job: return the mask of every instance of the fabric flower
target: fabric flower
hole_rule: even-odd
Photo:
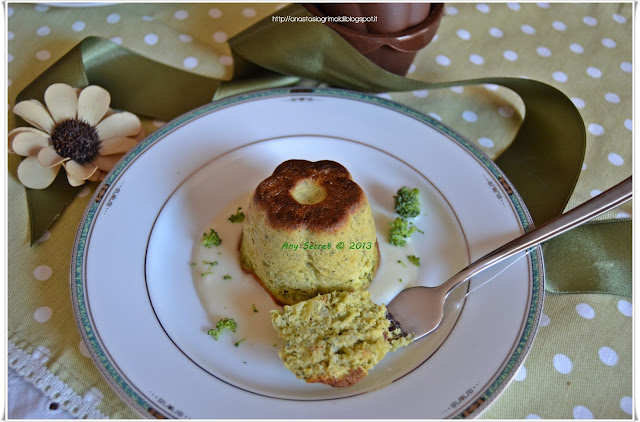
[[[114,113],[109,107],[111,99],[110,94],[103,88],[93,85],[78,91],[67,84],[58,83],[50,86],[43,95],[46,106],[36,100],[26,100],[15,105],[13,112],[35,127],[19,127],[9,133],[9,150],[25,157],[18,167],[18,178],[24,186],[34,189],[45,189],[53,182],[61,167],[65,168],[70,186],[80,186],[87,180],[95,181],[102,180],[121,157],[139,141],[134,136],[141,135],[141,123],[137,116],[128,112]]]

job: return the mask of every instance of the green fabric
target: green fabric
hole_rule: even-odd
[[[629,219],[624,221],[590,223],[579,227],[563,235],[545,242],[542,247],[545,266],[545,290],[554,293],[605,293],[628,297],[632,296],[632,223]]]
[[[630,175],[632,160],[632,140],[630,124],[632,105],[631,73],[621,69],[632,61],[632,4],[520,4],[514,11],[509,4],[491,4],[489,13],[479,11],[477,4],[450,4],[435,41],[418,54],[410,78],[428,81],[451,81],[500,75],[514,81],[521,76],[553,85],[582,106],[578,109],[587,126],[597,123],[607,130],[603,133],[588,131],[583,169],[566,208],[572,207]],[[36,8],[36,4],[6,4],[9,37],[8,46],[8,77],[9,129],[17,125],[11,110],[18,93],[90,34],[107,39],[118,37],[130,53],[179,70],[223,82],[216,93],[222,96],[252,88],[226,81],[249,76],[256,66],[241,66],[238,56],[227,43],[218,41],[220,33],[230,38],[275,11],[279,5],[250,3],[238,4],[131,4],[125,3],[87,8]],[[574,406],[587,406],[596,418],[626,418],[622,403],[631,397],[631,304],[618,296],[602,294],[553,294],[546,291],[544,312],[552,321],[542,328],[525,364],[528,374],[523,382],[515,380],[482,417],[512,419],[535,414],[551,418],[571,418]],[[137,417],[108,386],[85,351],[75,323],[68,288],[69,262],[75,231],[95,185],[85,186],[43,238],[30,248],[25,189],[18,183],[15,171],[21,157],[13,155],[8,158],[7,203],[7,251],[8,339],[29,354],[42,347],[48,350],[47,368],[81,395],[94,388],[104,397],[97,408],[113,419]],[[425,83],[416,81],[416,91],[388,92],[380,94],[427,114],[436,114],[505,167],[509,151],[524,151],[511,144],[525,114],[531,118],[529,107],[525,111],[519,98],[508,89],[471,85],[418,89]],[[49,80],[81,86],[89,82],[82,72],[70,73],[68,66],[79,66],[80,51]],[[571,357],[575,368],[568,376],[559,376],[551,362],[557,352]],[[264,87],[293,83],[298,77],[281,78],[269,72],[259,73]],[[594,354],[604,345],[618,352],[616,365],[604,365]],[[558,145],[549,143],[543,159],[554,161],[565,140]],[[52,318],[39,323],[33,316],[43,308],[51,308]],[[630,203],[602,218],[608,219],[632,213]],[[469,64],[469,55],[476,52],[486,58],[483,67]],[[142,117],[148,134],[164,122]],[[567,83],[555,82],[551,73],[561,70],[569,75]],[[604,73],[600,79],[587,75],[586,68],[597,65]],[[576,312],[587,304],[596,314],[588,320]],[[463,110],[472,110],[480,117],[474,122],[461,119]],[[502,52],[513,49],[520,55],[517,61],[504,60]],[[188,70],[182,65],[186,57],[198,58],[198,66]],[[546,58],[535,54],[538,47],[547,46],[553,53]],[[452,65],[443,67],[435,62],[440,55],[448,56]],[[522,32],[521,26],[527,23],[536,29],[535,37]],[[505,34],[500,39],[486,34],[494,26]],[[582,45],[586,54],[573,53],[569,46],[575,43]],[[157,44],[144,42],[146,34],[157,34]],[[582,22],[587,15],[598,19],[595,27]],[[36,30],[45,26],[51,30],[48,36],[35,35]],[[162,97],[163,86],[155,86],[152,99]],[[473,36],[468,41],[459,37],[460,30],[467,30]],[[86,25],[84,30],[71,29],[72,23],[81,21]],[[605,93],[616,93],[618,102],[604,100]],[[567,26],[563,31],[551,27],[558,20]],[[614,49],[603,45],[605,38],[615,41]],[[188,19],[175,18],[177,11],[187,12]],[[114,13],[120,17],[116,24],[106,21]],[[568,274],[552,277],[551,268],[546,276],[561,281]],[[182,41],[182,34],[189,35],[191,42]],[[508,174],[518,189],[520,182]],[[499,114],[502,109],[510,110],[513,114]],[[558,254],[560,264],[567,255]],[[546,142],[546,132],[538,141]],[[340,70],[353,64],[341,64]],[[579,353],[585,361],[573,357]]]

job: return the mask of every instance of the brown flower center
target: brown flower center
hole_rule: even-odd
[[[51,141],[56,152],[60,155],[71,159],[80,164],[84,164],[90,162],[98,155],[100,147],[100,140],[97,131],[94,127],[83,121],[74,118],[70,118],[59,123],[55,126],[51,135]]]

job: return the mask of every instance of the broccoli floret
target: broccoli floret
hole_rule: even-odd
[[[406,257],[409,258],[407,259],[415,265],[418,266],[420,266],[420,258],[414,255],[410,255]]]
[[[389,223],[390,227],[388,239],[391,244],[395,246],[403,246],[406,244],[406,240],[416,231],[423,234],[424,232],[418,228],[412,223],[405,219],[398,216],[395,220]]]
[[[216,329],[211,329],[206,333],[211,336],[217,341],[219,336],[224,329],[228,329],[235,333],[237,325],[234,319],[228,318],[223,318],[216,323]]]
[[[405,186],[399,189],[394,197],[394,204],[397,214],[405,218],[410,218],[417,217],[420,213],[419,191],[417,188],[411,189]]]
[[[222,242],[222,240],[214,229],[210,229],[210,233],[203,233],[202,244],[204,246],[208,248],[210,248],[213,246],[219,246]]]
[[[243,222],[245,218],[245,214],[242,212],[242,208],[240,207],[238,207],[237,212],[229,217],[228,220],[232,222],[233,223],[239,223]]]
[[[232,278],[232,276],[228,274],[224,275],[223,278],[224,280],[228,280]]]

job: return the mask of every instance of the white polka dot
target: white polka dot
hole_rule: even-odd
[[[606,93],[604,97],[608,102],[616,104],[620,102],[620,99],[618,95],[614,93],[608,92],[610,93]]]
[[[512,10],[516,11],[520,10],[520,5],[517,3],[507,3],[507,6]]]
[[[153,126],[158,127],[158,128],[163,126],[167,123],[165,121],[157,120],[153,120],[152,122]]]
[[[228,38],[227,34],[223,31],[216,31],[215,33],[214,31],[213,37],[214,41],[221,43],[225,42]]]
[[[602,74],[601,70],[595,67],[588,67],[586,71],[588,75],[594,78],[599,78],[603,75]]]
[[[115,36],[117,37],[112,37],[110,40],[115,43],[119,45],[121,45],[123,41],[121,37],[119,37]]]
[[[523,381],[525,378],[526,380],[527,373],[526,369],[524,365],[522,365],[518,370],[514,376],[514,380],[517,381]]]
[[[572,43],[570,46],[571,51],[578,54],[582,54],[584,51],[583,47],[579,44],[575,43]]]
[[[541,417],[539,415],[535,414],[530,414],[526,416],[525,419],[541,419]]]
[[[155,45],[158,41],[159,40],[158,35],[153,33],[149,33],[144,36],[144,42],[149,45]]]
[[[193,39],[191,35],[185,34],[180,34],[179,36],[179,40],[182,42],[187,43],[192,42]]]
[[[12,31],[8,31],[7,34],[7,39],[9,40],[13,40],[15,36],[15,35]]]
[[[422,98],[428,97],[429,91],[425,89],[426,90],[418,90],[412,91],[412,94],[417,97]]]
[[[619,14],[614,14],[612,15],[614,20],[619,23],[626,23],[626,18],[623,16]]]
[[[603,191],[596,189],[594,189],[590,191],[590,196],[593,197],[600,195],[602,192]]]
[[[39,12],[45,12],[49,10],[49,7],[45,5],[41,4],[34,6],[34,10],[38,11]]]
[[[46,265],[41,265],[37,267],[36,267],[33,273],[35,278],[40,281],[44,281],[49,279],[51,277],[52,273],[52,268]]]
[[[257,14],[255,9],[250,7],[248,8],[244,8],[242,11],[242,15],[249,18],[257,16],[255,15]]]
[[[503,54],[504,58],[510,61],[514,61],[517,60],[518,56],[514,51],[510,50],[506,50]]]
[[[620,66],[620,67],[623,71],[628,73],[632,72],[632,64],[629,62],[622,62]]]
[[[154,20],[154,18],[150,16],[144,15],[141,18],[142,20],[147,21],[149,22]]]
[[[43,323],[47,321],[51,318],[52,314],[52,310],[49,306],[45,306],[38,308],[34,313],[34,319],[38,322]]]
[[[7,10],[7,15],[8,17],[12,17],[14,13],[14,9],[12,7],[8,7]]]
[[[583,18],[583,21],[586,25],[591,26],[596,26],[597,24],[597,20],[595,17],[589,16],[587,16]]]
[[[450,64],[450,59],[446,56],[442,55],[438,55],[436,58],[436,63],[437,63],[442,66],[449,66]]]
[[[527,24],[521,26],[521,31],[526,34],[527,34],[531,35],[536,33],[535,29],[531,26]]]
[[[574,419],[593,419],[593,415],[591,411],[587,408],[584,406],[580,405],[573,407],[573,415]]]
[[[191,69],[195,68],[198,64],[198,59],[194,57],[190,56],[183,60],[183,66],[186,68]]]
[[[410,74],[415,73],[415,72],[417,68],[415,64],[413,63],[412,63],[409,68],[407,73]]]
[[[12,54],[8,53],[7,56],[7,62],[9,63],[13,61],[14,57]]]
[[[612,349],[608,347],[604,346],[598,350],[598,354],[599,358],[605,365],[610,366],[615,366],[618,361],[618,356],[616,352]]]
[[[559,71],[557,71],[553,73],[553,79],[559,82],[563,83],[567,81],[568,79],[567,75],[563,72]]]
[[[43,234],[39,240],[38,238],[38,242],[44,242],[48,240],[51,236],[51,232],[48,230],[46,230]]]
[[[499,28],[493,27],[489,29],[489,34],[494,37],[497,38],[501,38],[503,35],[503,33]]]
[[[632,120],[630,119],[625,119],[624,124],[625,128],[629,130],[630,131],[632,131]]]
[[[600,125],[595,123],[592,123],[588,125],[588,131],[592,134],[596,136],[600,136],[604,134],[605,132],[604,128]]]
[[[120,15],[116,13],[111,13],[113,14],[109,14],[106,19],[106,22],[110,24],[114,24],[120,21],[121,16]]]
[[[81,354],[86,357],[90,357],[91,356],[88,348],[83,340],[82,339],[79,343],[78,347]]]
[[[608,48],[615,48],[616,46],[616,42],[613,40],[609,38],[603,38],[601,41],[604,46]]]
[[[512,107],[506,106],[502,106],[497,109],[499,115],[505,118],[511,118],[515,113],[514,109]]]
[[[538,55],[542,56],[543,57],[547,57],[551,56],[552,53],[550,49],[546,47],[540,46],[542,47],[538,47],[536,51],[537,51]]]
[[[619,154],[615,153],[609,153],[608,155],[608,159],[611,164],[618,166],[620,166],[624,164],[624,159]]]
[[[428,113],[428,115],[436,120],[441,121],[442,121],[441,116],[437,115],[439,114],[433,113]]]
[[[471,56],[470,54],[469,60],[474,64],[478,65],[482,65],[484,62],[484,58],[481,56],[477,54],[472,54]]]
[[[537,6],[541,8],[546,9],[550,7],[549,3],[543,2],[539,2],[541,3],[537,3]]]
[[[208,10],[208,15],[212,18],[220,18],[223,14],[221,10],[217,8],[212,8]]]
[[[625,316],[630,317],[632,316],[632,303],[626,300],[622,299],[617,302],[617,310]]]
[[[464,92],[464,87],[460,86],[452,86],[454,87],[450,87],[450,90],[455,93],[460,94]]]
[[[487,148],[493,148],[495,145],[494,141],[490,138],[486,137],[480,137],[478,140],[478,142],[482,147]]]
[[[577,97],[572,97],[571,100],[577,108],[581,109],[585,107],[585,104],[583,100]]]
[[[566,355],[562,354],[556,354],[553,358],[553,365],[556,370],[562,374],[569,374],[572,370],[572,363],[570,359]]]
[[[477,4],[476,7],[477,10],[483,13],[489,13],[490,9],[490,8],[487,4],[481,3],[482,4]]]
[[[595,316],[595,312],[591,306],[585,303],[581,303],[577,305],[576,306],[576,312],[582,317],[586,319],[593,319]]]
[[[178,10],[174,13],[174,17],[179,20],[183,20],[189,17],[189,13],[185,10],[180,9],[182,10]]]
[[[468,122],[476,122],[477,120],[477,114],[472,111],[466,110],[468,111],[464,111],[462,114],[463,119]]]
[[[563,22],[559,21],[555,21],[552,23],[552,27],[557,30],[560,31],[564,31],[566,30],[566,26]]]
[[[39,60],[43,61],[47,60],[51,57],[51,53],[47,50],[38,50],[40,51],[36,52],[35,57]]]
[[[459,29],[455,32],[457,33],[458,37],[464,40],[469,40],[471,37],[470,33],[467,30],[463,29]]]
[[[629,213],[623,212],[619,212],[616,214],[616,218],[621,219],[631,218],[631,215]]]
[[[544,327],[549,325],[551,321],[549,316],[545,314],[542,314],[539,321],[539,325],[540,327]]]
[[[630,415],[632,415],[632,398],[629,396],[625,396],[620,400],[619,404],[622,411]]]
[[[97,406],[104,399],[104,395],[103,394],[98,388],[94,387],[93,387],[85,393],[82,398],[82,401],[93,406]]]
[[[489,90],[492,91],[497,91],[499,89],[499,85],[495,84],[484,84],[484,87]]]
[[[432,40],[432,42],[436,42],[438,39],[438,34],[435,34]]]
[[[446,6],[445,8],[447,16],[453,16],[458,14],[458,9],[452,6]]]
[[[80,32],[84,30],[86,26],[86,24],[82,21],[77,21],[72,24],[72,30],[76,32]]]
[[[36,34],[39,36],[45,36],[49,35],[51,31],[49,27],[47,26],[41,26],[36,30]]]
[[[91,193],[91,189],[89,186],[85,186],[78,192],[77,197],[82,198],[87,196]]]
[[[229,66],[233,64],[233,60],[232,56],[225,55],[220,57],[219,62],[224,65]]]
[[[386,99],[388,100],[392,100],[392,96],[388,93],[378,93],[376,96],[380,98]]]
[[[583,171],[587,169],[587,165],[584,163],[583,162],[581,169],[581,171]]]

